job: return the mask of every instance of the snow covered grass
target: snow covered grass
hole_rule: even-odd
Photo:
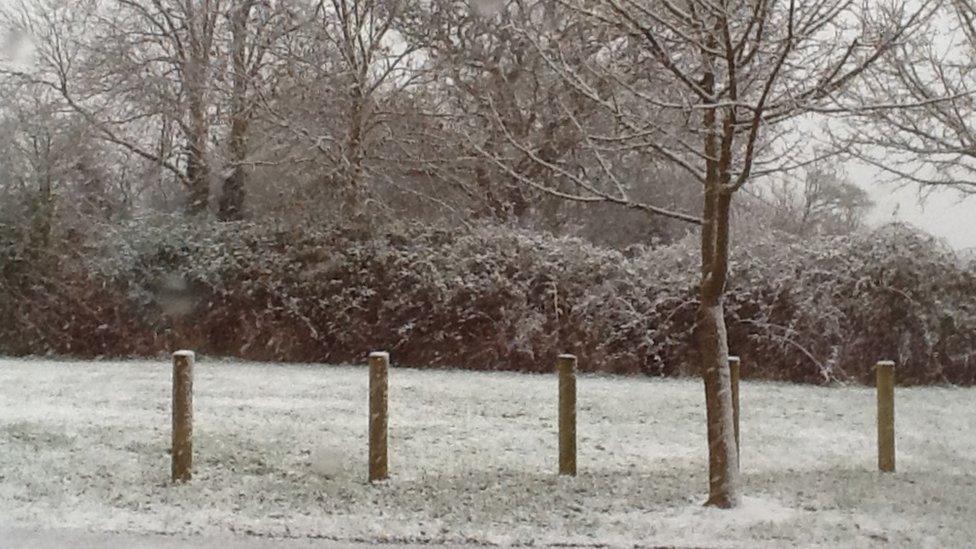
[[[392,369],[390,376],[390,481],[371,486],[366,483],[367,368],[201,361],[197,364],[195,387],[195,477],[189,485],[169,486],[170,366],[167,362],[61,362],[0,360],[0,527],[211,536],[250,535],[351,540],[513,544],[666,545],[725,547],[789,546],[966,546],[976,538],[976,440],[973,389],[911,388],[897,390],[898,474],[881,475],[875,471],[874,393],[872,388],[829,388],[746,382],[742,388],[742,421],[744,504],[733,512],[702,508],[706,479],[703,391],[699,381],[585,376],[579,380],[579,478],[557,478],[556,376]]]

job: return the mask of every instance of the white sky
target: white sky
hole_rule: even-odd
[[[944,189],[930,192],[926,197],[920,196],[918,185],[908,185],[902,188],[897,185],[883,182],[886,176],[879,173],[876,168],[851,164],[848,169],[851,180],[866,189],[876,204],[869,217],[869,221],[873,226],[892,221],[902,221],[910,223],[944,240],[957,250],[976,248],[976,195],[965,199],[958,192]]]

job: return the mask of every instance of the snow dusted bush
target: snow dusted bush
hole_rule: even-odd
[[[93,280],[81,260],[87,248],[76,240],[64,239],[57,246],[43,247],[32,244],[28,231],[0,224],[0,348],[0,354],[16,355],[37,354],[58,354],[84,356],[122,355],[153,347],[154,333],[131,321],[137,310],[133,303],[99,280]]]
[[[660,375],[690,374],[696,371],[692,337],[696,302],[697,252],[692,239],[653,249],[633,247],[624,253],[595,247],[583,241],[497,227],[458,231],[414,226],[365,235],[333,227],[300,229],[245,223],[186,223],[178,219],[161,218],[106,227],[101,238],[56,255],[60,261],[23,260],[19,271],[3,264],[0,312],[20,321],[0,328],[0,352],[11,354],[156,355],[180,346],[208,354],[238,356],[251,359],[330,362],[361,361],[370,350],[388,349],[400,365],[550,371],[557,353],[576,352],[583,370]],[[840,380],[869,381],[872,364],[881,358],[898,360],[900,381],[976,383],[976,275],[936,241],[895,225],[867,235],[796,240],[780,234],[757,236],[738,245],[730,283],[727,314],[732,352],[742,356],[747,376],[813,382]]]
[[[783,235],[775,235],[746,249],[733,268],[738,277],[730,293],[733,343],[749,356],[758,376],[802,380],[857,379],[868,383],[873,375],[871,368],[878,359],[893,359],[899,364],[897,376],[904,382],[922,383],[947,381],[969,384],[976,383],[976,271],[959,260],[938,240],[901,225],[889,225],[870,234],[787,241]]]
[[[654,333],[655,309],[671,301],[666,280],[673,277],[650,262],[628,259],[617,252],[600,249],[574,239],[561,239],[491,227],[463,233],[416,227],[366,238],[333,228],[318,230],[274,230],[251,224],[190,225],[164,223],[149,227],[138,223],[117,229],[89,260],[88,270],[97,279],[123,293],[144,312],[137,320],[165,337],[172,345],[189,346],[206,352],[278,360],[337,361],[360,360],[370,349],[389,349],[400,362],[421,366],[457,366],[484,369],[548,370],[555,355],[570,349],[601,369],[620,372],[662,372],[666,363],[654,350],[671,337]],[[167,281],[174,278],[185,283],[185,293],[196,302],[191,315],[168,315]],[[689,291],[687,277],[678,277]]]

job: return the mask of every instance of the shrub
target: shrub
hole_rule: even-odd
[[[734,342],[756,355],[752,363],[765,370],[771,367],[780,372],[760,372],[759,376],[806,380],[855,379],[868,383],[872,375],[871,367],[880,359],[893,359],[899,364],[898,378],[909,383],[950,382],[976,384],[976,273],[962,264],[949,249],[931,237],[899,225],[891,225],[866,235],[847,236],[756,246],[735,268],[746,276],[731,293],[736,330]]]
[[[654,249],[631,247],[625,253],[594,247],[581,240],[488,226],[464,232],[425,227],[390,228],[370,236],[335,228],[287,228],[248,223],[189,223],[166,217],[106,226],[97,237],[40,255],[25,254],[18,234],[0,232],[0,312],[17,321],[0,328],[0,351],[10,354],[67,354],[75,356],[153,356],[179,347],[248,359],[329,362],[360,361],[372,349],[389,349],[398,362],[409,365],[549,371],[556,353],[576,352],[583,370],[660,375],[695,373],[692,337],[696,305],[696,248],[690,239]],[[895,225],[871,234],[798,241],[778,234],[757,238],[737,249],[727,303],[731,351],[743,357],[747,376],[810,382],[843,380],[868,381],[876,359],[897,359],[901,382],[976,383],[976,276],[934,239]]]

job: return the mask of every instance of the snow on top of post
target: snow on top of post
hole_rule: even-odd
[[[731,362],[741,362],[740,357],[735,355],[730,355],[727,359]]]
[[[194,359],[195,355],[194,351],[188,350],[179,350],[173,353],[173,357],[177,357]]]
[[[389,360],[390,355],[389,352],[381,351],[374,351],[376,352],[371,352],[369,356],[370,359],[377,358],[381,358],[387,360]]]
[[[877,366],[884,366],[893,367],[897,364],[894,361],[888,360],[877,361]]]
[[[569,359],[576,360],[576,355],[570,354],[562,354],[558,355],[559,360],[560,359]]]

